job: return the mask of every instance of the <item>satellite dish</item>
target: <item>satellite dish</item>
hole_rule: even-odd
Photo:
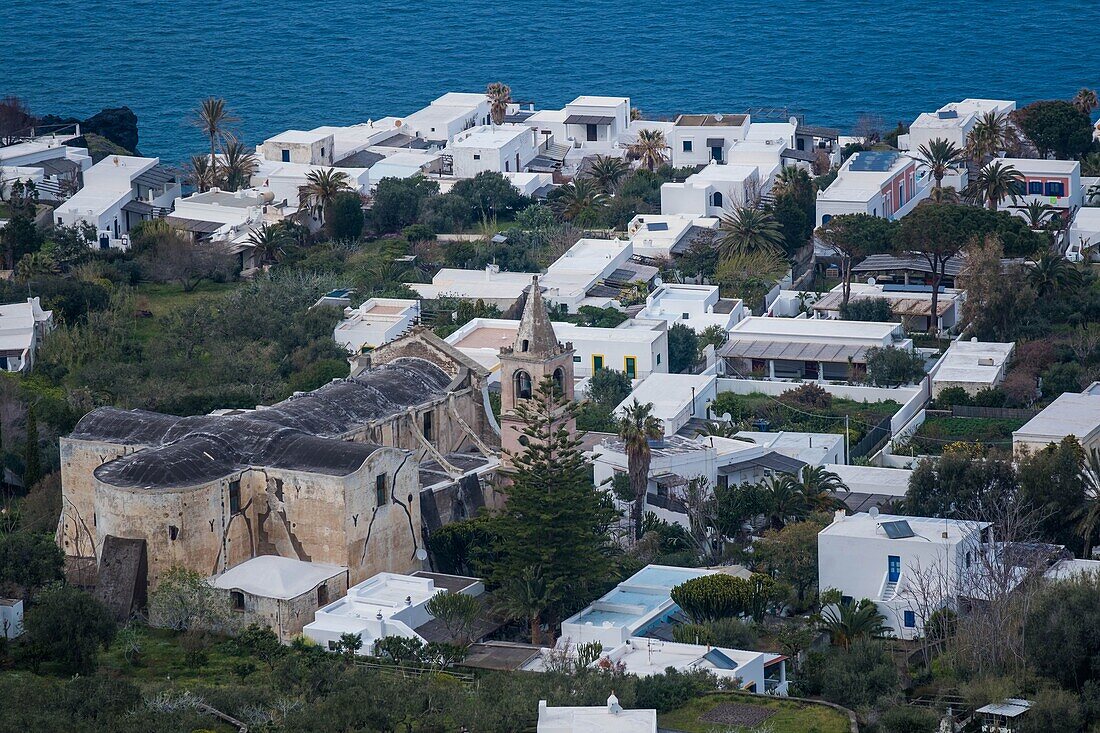
[[[723,114],[721,113],[717,113],[714,117],[717,122],[721,122],[723,119]]]
[[[655,287],[659,287],[663,285],[663,280],[659,277],[655,277],[654,280]]]
[[[878,507],[871,507],[869,511],[869,514],[871,518],[877,518],[879,515],[879,511]]]
[[[428,554],[426,550],[422,548],[418,548],[415,553],[416,559],[420,561],[424,561],[428,558]]]
[[[867,280],[867,284],[872,286],[876,285],[876,281],[874,277],[869,277]]]

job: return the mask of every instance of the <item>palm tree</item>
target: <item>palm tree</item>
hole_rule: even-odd
[[[648,129],[641,129],[638,134],[637,139],[628,148],[628,152],[631,157],[639,161],[641,165],[652,171],[664,164],[668,159],[668,152],[669,147],[664,133],[660,130]]]
[[[511,91],[509,86],[501,82],[493,82],[488,85],[486,89],[486,95],[491,103],[490,112],[492,120],[497,125],[503,124],[505,118],[507,114],[508,105],[512,103]]]
[[[733,423],[724,421],[707,421],[702,427],[696,430],[696,435],[701,436],[709,436],[727,438],[733,438],[739,431],[739,426]]]
[[[796,194],[812,188],[812,181],[805,170],[796,166],[784,166],[776,175],[772,188],[772,194],[776,197],[789,194]]]
[[[263,264],[269,262],[277,262],[284,253],[284,248],[294,241],[287,231],[283,226],[264,223],[259,229],[252,228],[247,241],[253,249],[253,256],[258,264]]]
[[[1097,94],[1094,90],[1086,88],[1081,88],[1073,98],[1072,102],[1075,107],[1084,114],[1091,115],[1092,111],[1100,105],[1100,100],[1098,100]]]
[[[541,639],[540,629],[543,615],[551,605],[550,589],[539,566],[526,568],[519,574],[493,592],[494,610],[499,613],[512,619],[528,621],[532,645],[538,645]]]
[[[1082,467],[1080,477],[1085,489],[1085,504],[1077,509],[1072,515],[1079,520],[1076,529],[1084,541],[1082,557],[1089,560],[1092,554],[1093,540],[1097,531],[1100,527],[1100,451],[1094,448],[1090,451],[1086,465]]]
[[[240,120],[229,113],[224,99],[211,97],[202,101],[195,120],[193,124],[200,129],[209,140],[210,150],[210,161],[211,179],[217,180],[217,162],[216,155],[218,143],[226,139],[229,133],[228,126]]]
[[[1058,209],[1044,202],[1037,200],[1032,200],[1025,206],[1019,209],[1028,223],[1029,228],[1033,230],[1038,230],[1043,229],[1047,222],[1048,218],[1054,214]]]
[[[213,176],[213,170],[210,164],[210,159],[205,156],[200,155],[192,156],[187,168],[187,178],[189,183],[200,192],[206,191],[213,187],[215,183]]]
[[[613,194],[629,171],[629,166],[625,160],[619,157],[612,156],[596,155],[588,170],[588,175],[602,192],[609,194]]]
[[[929,169],[935,180],[935,189],[939,190],[942,184],[942,180],[948,171],[965,162],[966,152],[944,138],[936,138],[918,147],[915,160]]]
[[[1024,177],[1013,165],[1004,163],[998,159],[981,168],[974,180],[968,186],[968,198],[976,202],[983,202],[991,211],[997,211],[1000,202],[1009,197],[1015,205],[1021,188],[1025,181]]]
[[[734,254],[747,254],[759,251],[782,252],[783,240],[780,225],[772,213],[748,206],[738,206],[730,213],[723,213],[720,218],[718,243],[721,254],[727,258]]]
[[[664,435],[661,421],[652,415],[653,403],[642,404],[636,399],[624,409],[618,425],[618,437],[623,440],[628,461],[628,472],[634,500],[631,512],[635,540],[640,540],[642,536],[642,522],[646,497],[651,456],[649,441],[660,439]]]
[[[554,192],[551,202],[552,209],[565,221],[578,221],[582,223],[589,223],[597,214],[598,210],[608,205],[608,196],[599,190],[592,179],[577,179],[572,182],[562,186]]]
[[[1062,256],[1049,252],[1041,254],[1038,260],[1034,261],[1028,273],[1028,279],[1040,297],[1045,297],[1060,291],[1073,288],[1081,283],[1081,273],[1076,267]]]
[[[308,210],[323,223],[327,207],[339,193],[350,190],[350,178],[347,173],[330,168],[310,171],[306,177],[307,184],[300,191],[300,210]]]
[[[224,159],[221,183],[227,190],[235,191],[248,187],[258,166],[257,156],[242,143],[236,140],[231,140],[224,147]]]
[[[778,475],[769,477],[763,481],[761,486],[766,508],[765,514],[770,526],[775,529],[782,529],[789,521],[805,519],[811,509],[798,482],[793,480],[790,475]]]
[[[1006,113],[998,113],[994,111],[989,111],[984,114],[971,130],[967,138],[967,153],[975,165],[982,165],[988,160],[1007,148],[1013,136],[1011,124]]]
[[[855,640],[863,638],[881,638],[890,634],[890,629],[886,624],[884,615],[879,612],[875,603],[866,598],[857,603],[842,603],[829,606],[822,615],[821,626],[830,636],[832,643],[848,650]]]
[[[934,187],[929,194],[929,200],[935,203],[959,203],[960,199],[959,193],[955,187],[951,186],[945,187]]]
[[[1081,158],[1081,176],[1100,176],[1100,152],[1093,152],[1086,155]]]
[[[836,473],[830,471],[823,466],[805,466],[802,471],[801,477],[790,476],[791,481],[795,483],[806,501],[816,511],[830,511],[843,507],[843,502],[835,495],[839,492],[847,491],[847,487]]]

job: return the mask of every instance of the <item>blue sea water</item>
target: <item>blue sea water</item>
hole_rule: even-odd
[[[400,3],[347,0],[0,0],[0,94],[22,95],[36,112],[83,117],[107,106],[129,105],[139,117],[141,152],[177,162],[204,148],[201,135],[186,123],[200,98],[223,95],[239,118],[239,135],[251,144],[284,129],[359,122],[389,114],[406,115],[445,91],[477,91],[496,79],[509,83],[516,99],[533,100],[541,107],[560,106],[580,94],[628,95],[641,110],[661,116],[690,111],[739,112],[751,107],[785,107],[815,123],[849,128],[862,113],[878,114],[889,124],[968,96],[1030,100],[1071,96],[1081,86],[1100,87],[1094,40],[1100,21],[1099,0],[959,0],[953,1],[798,0],[682,2],[606,0],[479,2],[420,0]]]

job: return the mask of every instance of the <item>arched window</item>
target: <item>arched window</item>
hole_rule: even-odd
[[[563,368],[557,367],[553,373],[553,380],[556,394],[561,395],[565,395],[564,384],[565,374]]]
[[[529,399],[532,395],[532,383],[530,375],[525,371],[519,370],[514,373],[513,380],[513,389],[515,399]]]
[[[722,193],[715,191],[712,197],[712,206],[717,207],[724,207],[724,199]]]
[[[822,216],[822,223],[821,221],[822,226],[828,224],[832,217],[831,215],[826,214]]]

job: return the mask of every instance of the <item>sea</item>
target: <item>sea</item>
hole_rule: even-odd
[[[968,97],[1006,98],[1025,103],[1039,99],[1070,98],[1081,86],[1100,87],[1096,39],[1100,24],[1100,0],[893,0],[712,0],[707,2],[638,0],[562,0],[471,2],[456,0],[259,0],[0,0],[0,94],[24,97],[34,113],[86,117],[106,107],[127,105],[138,115],[141,152],[176,164],[205,149],[202,136],[190,123],[200,98],[222,96],[238,118],[237,135],[251,145],[280,131],[406,115],[447,91],[480,91],[493,80],[510,84],[514,99],[556,109],[581,94],[626,96],[647,115],[666,117],[683,112],[798,114],[810,123],[850,129],[861,115],[881,116],[888,127],[948,102]]]

